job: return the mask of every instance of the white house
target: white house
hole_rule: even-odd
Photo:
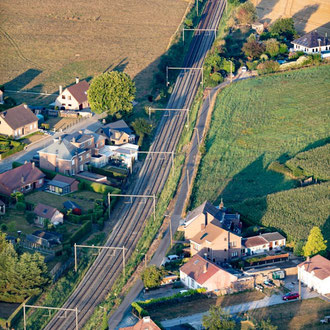
[[[270,245],[268,241],[263,237],[260,235],[256,236],[255,236],[243,239],[242,244],[245,248],[247,254],[252,255],[262,253],[269,251],[270,247]]]
[[[273,232],[269,233],[265,233],[260,235],[269,242],[269,250],[279,250],[286,245],[286,238],[279,233],[277,232]]]
[[[138,158],[138,152],[139,146],[134,144],[128,143],[126,143],[126,144],[118,146],[119,145],[106,145],[98,151],[100,155],[104,155],[109,159],[117,159],[122,161],[127,167],[127,168],[131,168],[133,164],[133,162],[137,160]]]
[[[293,46],[294,46],[293,50],[296,51],[302,51],[308,54],[319,53],[330,51],[330,42],[326,34],[323,36],[318,33],[316,29],[315,31],[312,31],[301,37],[292,41]]]
[[[330,293],[330,260],[325,258],[320,255],[316,255],[315,257],[309,258],[304,262],[298,265],[298,279],[299,279],[310,288],[316,291],[321,294],[325,295]]]
[[[59,95],[56,99],[55,106],[63,110],[80,110],[85,109],[89,107],[87,96],[87,92],[89,88],[89,85],[87,81],[79,81],[79,78],[76,78],[76,84],[73,85],[67,88],[63,91],[62,86],[59,86]]]

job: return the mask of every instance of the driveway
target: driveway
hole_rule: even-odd
[[[275,294],[269,297],[267,296],[260,300],[250,302],[241,304],[224,307],[224,309],[231,314],[235,314],[247,311],[260,308],[280,304],[293,302],[291,301],[282,301],[282,295],[275,295]],[[200,313],[184,317],[167,320],[160,322],[164,328],[169,328],[178,325],[187,323],[193,326],[198,329],[201,326],[203,315],[205,315],[209,312]],[[314,292],[309,292],[307,288],[302,288],[302,299],[308,299],[318,297],[320,295]],[[293,286],[292,288],[294,289],[297,287]]]

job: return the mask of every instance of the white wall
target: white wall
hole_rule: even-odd
[[[322,280],[317,277],[312,273],[310,273],[303,269],[303,267],[298,267],[298,279],[299,279],[310,288],[311,288],[321,294],[326,294],[330,293],[330,275],[327,279]]]
[[[319,53],[319,47],[309,48],[305,47],[300,45],[294,44],[294,50],[297,51],[302,51],[309,54],[314,54]],[[321,52],[328,51],[330,51],[330,45],[326,46],[321,46]]]

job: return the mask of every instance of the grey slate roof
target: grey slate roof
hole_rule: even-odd
[[[64,139],[70,142],[73,142],[82,143],[93,138],[93,136],[92,134],[88,134],[84,131],[78,131],[71,134],[68,134],[63,137],[63,141]]]
[[[104,128],[109,128],[111,130],[115,131],[119,131],[124,132],[128,134],[132,134],[133,132],[128,126],[124,120],[118,120],[118,121],[110,123],[104,126]]]
[[[328,37],[322,36],[315,30],[316,31],[312,31],[303,36],[299,38],[294,40],[292,43],[296,44],[309,48],[319,47],[319,44],[318,39],[322,40],[320,42],[321,47],[322,46],[329,46],[330,44]]]
[[[21,127],[35,122],[39,120],[38,119],[35,115],[30,109],[27,105],[21,104],[21,105],[8,109],[5,111],[1,112],[1,116],[11,128],[15,130],[16,129]]]
[[[78,153],[78,154],[82,152],[83,152],[83,150],[76,147],[66,139],[62,139],[64,140],[56,140],[54,143],[47,147],[37,152],[42,153],[44,153],[58,155],[56,156],[60,159],[67,160],[72,160],[73,157]]]

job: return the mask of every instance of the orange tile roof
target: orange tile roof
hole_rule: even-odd
[[[328,278],[330,275],[330,260],[327,259],[320,255],[317,255],[305,261],[298,265],[299,269],[300,268],[304,266],[305,270],[306,271],[310,273],[314,272],[314,275],[318,278],[322,280]]]

